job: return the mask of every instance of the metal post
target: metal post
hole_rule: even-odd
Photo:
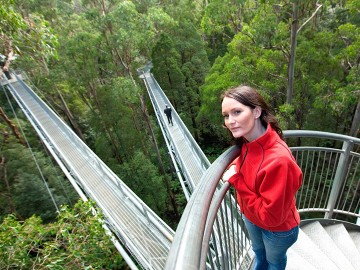
[[[350,141],[344,141],[342,149],[342,153],[339,160],[332,188],[327,206],[328,211],[330,212],[326,212],[324,218],[327,219],[331,219],[333,214],[334,208],[340,194],[341,187],[342,187],[345,181],[346,170],[351,151],[353,147],[353,141],[349,140]]]

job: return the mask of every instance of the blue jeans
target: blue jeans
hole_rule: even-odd
[[[251,240],[252,244],[252,248],[255,254],[255,260],[252,270],[281,270],[285,269],[287,261],[286,253],[289,247],[295,243],[298,237],[299,231],[299,227],[297,226],[292,229],[288,231],[278,232],[274,232],[263,229],[250,222],[243,214],[243,218]]]

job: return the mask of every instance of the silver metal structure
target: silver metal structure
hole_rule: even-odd
[[[233,197],[233,190],[227,183],[223,183],[220,179],[226,167],[238,154],[236,147],[230,148],[211,165],[173,108],[173,126],[168,125],[163,110],[166,104],[173,107],[148,69],[139,75],[144,81],[156,113],[157,118],[186,197],[189,201],[176,232],[176,234],[133,193],[72,131],[18,76],[17,80],[2,82],[8,88],[63,171],[80,195],[85,201],[89,198],[95,201],[105,216],[105,226],[117,237],[112,240],[133,270],[139,267],[145,269],[249,269],[254,256],[237,204]],[[284,131],[293,153],[304,173],[304,183],[297,196],[297,204],[303,219],[315,217],[332,222],[331,218],[350,220],[355,224],[356,219],[360,220],[360,139],[331,133],[312,131]],[[314,138],[320,141],[314,145]],[[311,145],[306,144],[311,137]]]
[[[230,217],[223,213],[223,204],[233,209],[237,208],[229,198],[231,191],[228,184],[223,185],[221,192],[215,192],[223,172],[231,161],[237,156],[239,150],[234,146],[227,151],[216,160],[202,178],[199,184],[200,188],[195,190],[185,210],[175,235],[174,242],[171,248],[165,269],[248,269],[253,257],[249,240],[246,236],[244,224],[236,219],[236,214]],[[297,206],[301,215],[302,219],[319,218],[323,224],[335,223],[331,218],[342,220],[344,224],[353,231],[360,232],[360,227],[355,226],[356,220],[360,218],[360,139],[343,135],[316,131],[292,131],[284,131],[285,138],[290,141],[291,149],[304,174],[303,184],[297,195]],[[214,253],[208,249],[209,243],[209,235],[216,233],[213,229],[214,220],[218,223],[224,224],[222,232],[217,234],[221,242],[214,259]],[[241,226],[238,238],[233,239],[233,232],[237,225]],[[360,269],[359,262],[355,260],[351,269]],[[290,249],[291,258],[302,258]],[[295,267],[291,265],[295,269],[309,269],[304,265]],[[308,146],[306,138],[311,138],[312,146]],[[334,267],[333,264],[326,265],[324,260],[324,267]],[[314,137],[318,140],[314,147]],[[238,246],[240,250],[233,249],[234,246]],[[232,241],[239,244],[229,245]],[[297,246],[293,249],[300,250]],[[358,240],[360,235],[356,235]],[[244,240],[244,245],[240,244]],[[325,143],[328,147],[324,147]]]
[[[133,269],[140,267],[144,269],[163,269],[174,234],[173,230],[168,226],[123,183],[79,138],[67,125],[64,121],[53,112],[18,76],[16,80],[9,82],[6,86],[25,114],[50,152],[53,156],[83,200],[92,199],[103,212],[105,219],[105,226],[117,237],[113,239],[115,245]],[[137,262],[137,267],[133,260]]]
[[[174,108],[153,76],[147,69],[141,71],[140,79],[142,78],[148,91],[149,96],[155,111],[156,116],[168,148],[184,193],[187,199],[189,199],[195,187],[196,187],[205,171],[211,164],[179,116]],[[163,111],[166,104],[172,109],[172,117],[174,125],[169,125]]]
[[[206,168],[217,166],[213,165],[210,167],[210,163],[171,104],[161,88],[153,76],[147,68],[138,73],[140,73],[147,89],[159,123],[169,150],[169,152],[173,159],[175,168],[181,172],[185,179],[185,182],[180,175],[179,179],[182,185],[185,196],[194,200],[192,194],[195,189],[199,189],[204,196],[209,198],[207,189],[198,185],[203,177],[208,178],[206,173],[205,177]],[[227,228],[229,238],[241,240],[242,241],[226,241],[227,248],[231,248],[233,252],[239,254],[244,245],[248,245],[240,235],[243,235],[240,225],[242,221],[239,214],[236,201],[228,195],[229,203],[222,205],[222,211],[217,215],[224,216],[231,216],[234,218],[223,223],[216,222],[214,225],[215,233],[208,239],[210,247],[209,257],[214,259],[209,259],[209,267],[216,263],[223,265],[229,258],[221,257],[222,264],[216,254],[221,245],[223,230]],[[163,111],[165,104],[172,107],[173,113],[173,118],[174,126],[168,124]],[[222,174],[221,173],[216,183],[215,190],[209,194],[220,192],[222,184],[218,180]],[[233,230],[229,231],[227,226],[227,222],[231,222]],[[203,220],[200,218],[207,212],[197,215],[197,221]],[[194,219],[189,222],[192,227],[197,223]],[[190,250],[196,247],[190,245],[185,248]],[[210,187],[209,183],[205,179],[205,186]],[[233,256],[234,264],[239,257]],[[234,224],[233,220],[238,220],[238,223]],[[184,229],[188,232],[197,230],[192,230]],[[175,263],[175,258],[169,259]],[[179,223],[178,228],[184,226]],[[216,218],[217,213],[213,218]]]

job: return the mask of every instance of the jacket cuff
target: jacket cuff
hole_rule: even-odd
[[[238,178],[238,174],[236,173],[230,177],[228,181],[231,185],[235,186],[236,181],[237,183]]]

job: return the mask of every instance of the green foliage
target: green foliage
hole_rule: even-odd
[[[162,86],[163,90],[167,93],[168,98],[174,102],[175,104],[176,96],[180,95],[180,91],[184,88],[184,76],[181,72],[181,58],[180,53],[176,50],[175,45],[170,35],[165,34],[161,34],[159,40],[155,46],[152,53],[152,62],[154,67],[152,71],[156,76],[158,83]]]
[[[312,129],[343,133],[348,132],[359,97],[359,54],[360,50],[359,31],[359,0],[325,2],[317,14],[307,21],[316,9],[314,1],[299,1],[298,26],[305,24],[297,36],[293,98],[291,104],[285,104],[287,90],[290,53],[290,31],[292,20],[292,1],[249,1],[245,0],[179,1],[120,1],[87,1],[0,0],[0,29],[13,43],[15,50],[22,55],[13,64],[26,70],[48,104],[75,128],[74,121],[85,136],[85,142],[154,210],[164,216],[170,213],[162,176],[158,171],[144,119],[142,104],[139,99],[143,94],[135,70],[151,60],[153,64],[152,72],[210,160],[214,160],[230,143],[230,136],[222,126],[223,121],[220,110],[221,94],[227,88],[241,84],[248,84],[260,90],[277,114],[282,127],[301,129]],[[53,203],[25,148],[19,145],[14,136],[7,137],[3,135],[0,153],[5,162],[1,168],[1,177],[6,175],[11,188],[0,182],[0,207],[2,214],[13,212],[24,218],[36,213],[47,223],[55,214]],[[37,136],[30,136],[31,145],[36,145],[35,153],[58,205],[67,204],[62,186],[68,181],[61,181],[57,184],[59,172],[55,171],[40,151]],[[172,181],[172,187],[179,205],[186,204],[180,185]],[[11,133],[7,126],[0,122],[1,128]],[[55,269],[63,262],[53,260]],[[153,122],[155,134],[160,132]],[[82,267],[78,257],[75,265]],[[0,44],[4,47],[5,39],[1,39]],[[65,190],[73,190],[65,184]]]
[[[0,46],[2,47],[3,53],[7,56],[11,51],[20,55],[20,57],[14,63],[15,66],[27,66],[31,60],[32,64],[32,70],[38,69],[42,71],[48,71],[47,64],[46,62],[53,58],[57,58],[57,53],[56,48],[58,44],[57,36],[54,33],[52,29],[42,15],[31,13],[29,14],[20,10],[18,1],[1,0],[0,3],[0,32]]]
[[[11,37],[17,33],[20,30],[25,28],[26,24],[22,17],[20,13],[15,10],[14,4],[14,0],[1,0],[0,3],[0,32],[1,36],[5,35]]]
[[[115,48],[123,66],[127,72],[132,71],[132,67],[137,68],[146,62],[150,54],[152,44],[154,43],[154,30],[149,26],[153,25],[146,15],[138,12],[135,5],[132,1],[124,1],[115,6],[115,7],[107,16],[105,19],[107,24],[111,24],[110,47]]]
[[[280,125],[284,130],[285,128],[285,127],[289,126],[289,123],[294,123],[294,106],[286,103],[280,106],[276,115]],[[293,128],[296,129],[296,127]]]
[[[242,24],[243,19],[244,21],[245,13],[250,11],[250,9],[245,9],[246,1],[242,0],[233,1],[229,0],[222,1],[220,0],[213,0],[206,6],[203,17],[201,23],[202,30],[209,36],[220,33],[224,34],[229,32],[231,37],[232,36],[241,30]]]
[[[122,162],[132,157],[135,149],[148,148],[149,141],[146,141],[146,134],[138,131],[143,129],[145,123],[143,118],[139,96],[140,90],[134,85],[130,79],[122,77],[113,80],[112,83],[98,89],[97,98],[98,114],[91,115],[90,120],[94,138],[94,145],[96,153],[108,164],[112,166],[119,162]],[[109,149],[112,149],[114,155],[109,155]],[[125,149],[133,149],[131,152]],[[126,126],[126,132],[123,131]]]
[[[259,89],[275,110],[279,112],[283,127],[299,129],[310,129],[323,130],[342,133],[350,127],[353,110],[345,108],[355,108],[357,101],[354,97],[354,89],[353,85],[358,77],[358,65],[354,63],[359,56],[358,35],[358,25],[352,24],[345,20],[347,11],[340,6],[324,6],[325,11],[317,18],[318,24],[308,22],[306,26],[298,34],[298,40],[296,54],[294,94],[292,105],[293,109],[289,111],[285,104],[288,76],[288,66],[290,47],[290,42],[289,7],[284,2],[284,6],[274,5],[265,1],[244,20],[242,29],[228,45],[228,52],[223,56],[215,61],[201,89],[203,102],[200,111],[200,115],[215,120],[219,126],[222,122],[213,109],[220,106],[219,99],[221,92],[232,86],[247,84]],[[302,3],[300,9],[299,26],[306,21],[307,17],[313,10]],[[339,20],[340,12],[343,17]],[[319,122],[319,114],[322,120]]]
[[[0,154],[2,162],[0,169],[0,175],[2,180],[0,183],[1,190],[0,195],[0,216],[12,213],[24,219],[29,217],[34,214],[40,216],[44,221],[49,222],[55,218],[57,209],[60,205],[67,204],[71,205],[78,197],[76,193],[57,167],[55,165],[49,156],[44,155],[42,151],[36,148],[37,145],[31,144],[35,134],[28,133],[28,141],[33,148],[31,150],[18,142],[13,140],[13,136],[2,141],[0,145]],[[9,127],[3,127],[4,132]],[[12,134],[11,130],[8,130],[8,134]]]
[[[172,17],[161,8],[154,6],[155,7],[150,7],[147,12],[147,18],[151,26],[151,29],[158,35],[161,33],[165,32],[170,28],[172,29],[176,27],[177,23]]]
[[[236,34],[242,30],[244,26],[243,24],[252,13],[253,7],[252,9],[253,2],[241,0],[233,1],[213,0],[205,7],[203,16],[201,22],[201,31],[205,33],[205,37],[208,45],[208,56],[211,63],[213,63],[218,56],[223,56],[226,52],[227,46]]]
[[[120,166],[119,171],[120,178],[126,183],[128,187],[136,193],[151,209],[160,214],[167,210],[163,208],[166,204],[166,190],[163,181],[163,176],[160,175],[157,168],[143,153],[138,151],[129,162],[127,162]]]
[[[178,30],[172,36],[165,34],[161,35],[159,40],[153,50],[152,57],[154,68],[152,70],[159,83],[170,100],[172,104],[181,115],[184,122],[186,123],[190,130],[197,137],[196,133],[198,129],[196,120],[201,102],[200,99],[200,92],[199,87],[203,84],[205,76],[209,68],[209,64],[204,44],[193,23],[183,18],[179,23]]]
[[[61,208],[56,222],[50,224],[44,225],[39,217],[33,216],[22,222],[19,221],[12,215],[7,216],[3,221],[0,227],[0,268],[25,269],[127,269],[126,265],[120,255],[107,235],[100,221],[101,216],[96,216],[92,215],[94,203],[79,201],[72,209],[65,206]]]

